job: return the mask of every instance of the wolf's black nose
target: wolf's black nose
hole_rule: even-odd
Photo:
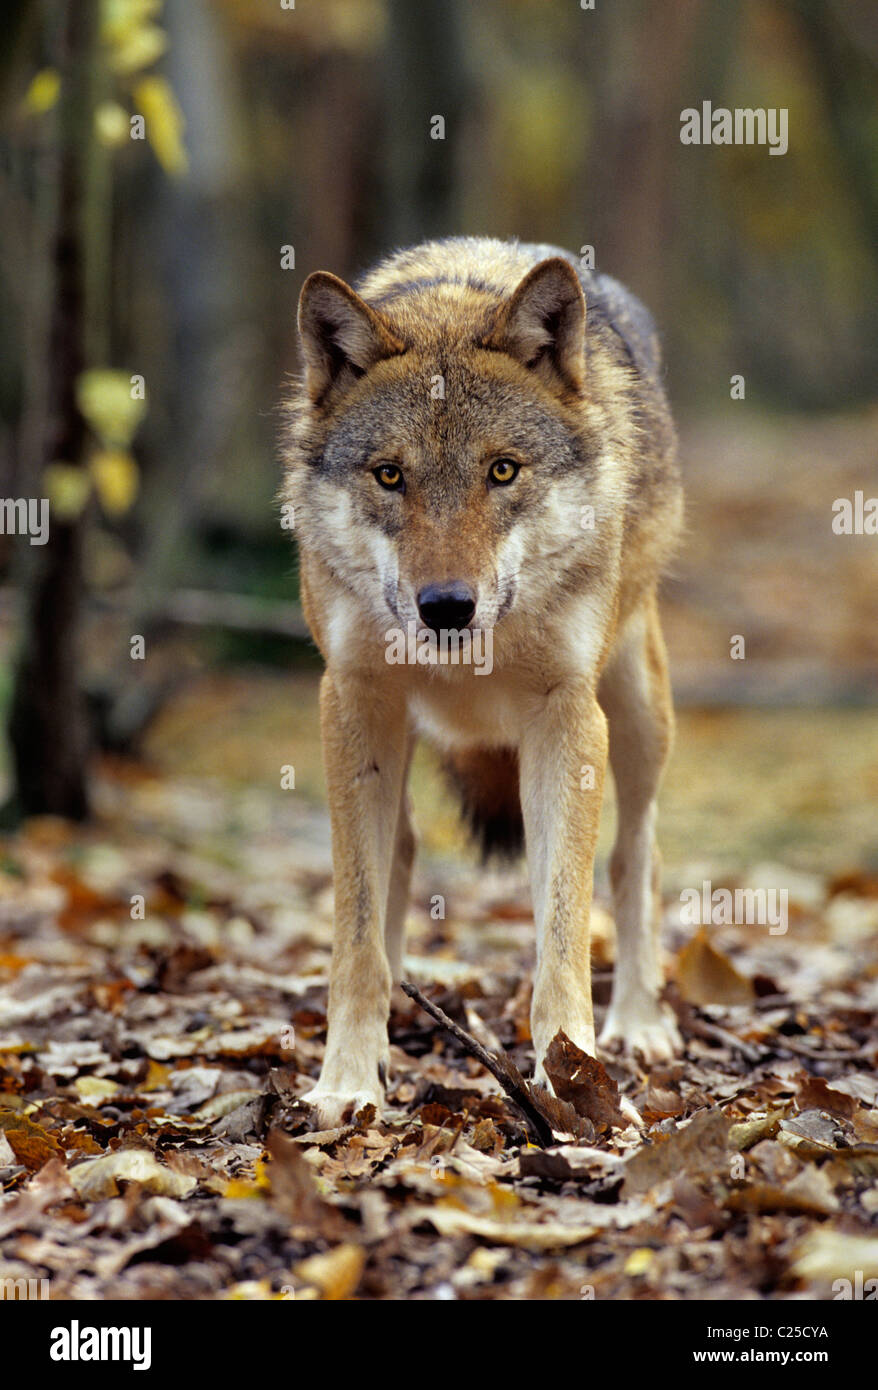
[[[417,595],[418,611],[425,625],[437,633],[443,630],[459,630],[466,627],[475,613],[476,604],[474,595],[466,584],[456,581],[449,584],[425,586]]]

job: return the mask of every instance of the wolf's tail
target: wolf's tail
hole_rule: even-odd
[[[519,771],[517,753],[512,749],[478,749],[448,752],[443,761],[443,768],[454,790],[460,799],[463,818],[471,834],[481,850],[483,861],[492,856],[508,859],[518,856],[524,848],[524,830],[519,791]]]

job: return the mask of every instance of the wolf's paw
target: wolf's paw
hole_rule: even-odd
[[[365,1106],[372,1105],[380,1116],[384,1102],[383,1091],[379,1086],[357,1090],[343,1091],[324,1090],[319,1084],[300,1098],[313,1108],[319,1129],[331,1129],[352,1121]]]
[[[668,1009],[652,1010],[649,1015],[624,1015],[614,1012],[611,1007],[599,1039],[601,1048],[609,1052],[622,1052],[639,1056],[647,1066],[669,1061],[683,1051],[683,1043],[675,1021]]]

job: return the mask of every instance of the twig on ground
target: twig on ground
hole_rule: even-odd
[[[411,983],[403,981],[401,986],[405,993],[446,1030],[495,1077],[510,1099],[522,1113],[537,1142],[544,1148],[556,1142],[551,1126],[539,1110],[531,1093],[529,1084],[506,1053],[502,1051],[496,1055],[489,1052],[469,1033],[448,1016],[441,1008],[426,997]]]

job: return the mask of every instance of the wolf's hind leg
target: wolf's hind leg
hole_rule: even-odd
[[[599,697],[609,722],[609,755],[617,791],[618,829],[610,864],[617,937],[617,948],[612,1000],[600,1040],[603,1046],[623,1045],[626,1050],[639,1052],[647,1063],[668,1059],[683,1046],[670,1012],[659,1003],[661,980],[658,947],[660,912],[660,857],[655,841],[656,795],[673,737],[673,710],[655,593],[626,622],[601,678]]]

